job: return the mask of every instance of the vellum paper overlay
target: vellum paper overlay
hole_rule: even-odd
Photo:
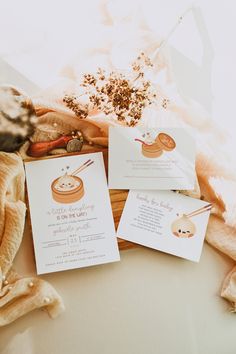
[[[115,231],[106,178],[102,153],[95,153],[27,162],[25,164],[27,185],[31,219],[37,271],[38,274],[47,273],[117,261],[120,259]]]
[[[195,169],[195,143],[192,137],[182,128],[162,128],[164,129],[137,127],[132,128],[120,127],[110,127],[109,132],[109,188],[114,189],[126,189],[169,190],[173,189],[180,190],[193,190],[196,176]]]
[[[117,232],[118,237],[139,244],[197,262],[199,261],[205,236],[207,226],[210,212],[211,204],[170,191],[140,191],[134,190],[129,192]]]

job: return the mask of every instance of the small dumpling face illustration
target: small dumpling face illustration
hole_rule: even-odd
[[[60,177],[55,185],[55,189],[58,191],[62,192],[65,191],[69,191],[75,189],[80,185],[80,181],[76,179],[72,176],[65,174],[65,175]]]
[[[182,238],[188,238],[193,237],[196,232],[196,228],[195,224],[191,221],[189,217],[187,217],[184,213],[184,215],[180,217],[172,223],[171,228],[172,233],[177,237]]]
[[[53,180],[51,184],[51,191],[53,200],[59,203],[68,204],[77,202],[83,198],[85,194],[84,183],[81,177],[76,176],[95,162],[89,158],[87,161],[83,163],[78,167],[73,172],[68,174],[67,172],[63,175]],[[66,170],[70,170],[70,166],[66,166]],[[66,171],[63,167],[61,171]]]

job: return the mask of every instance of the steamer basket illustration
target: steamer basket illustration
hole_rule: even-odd
[[[59,186],[61,177],[58,178],[53,181],[51,186],[52,194],[53,199],[57,202],[62,203],[73,203],[80,200],[84,195],[84,187],[82,179],[76,176],[71,176],[74,180],[74,182],[73,187],[69,190],[61,191],[63,190],[58,190],[57,186]]]
[[[175,149],[176,145],[176,144],[173,138],[165,133],[159,133],[157,137],[156,136],[156,141],[159,145],[162,150],[167,151],[171,151]]]
[[[79,177],[75,175],[81,172],[89,166],[94,163],[94,161],[88,160],[82,165],[73,172],[74,173],[69,174],[65,173],[64,175],[57,178],[52,182],[51,187],[52,197],[55,201],[59,203],[66,204],[73,203],[78,201],[83,197],[85,193],[83,180]]]
[[[159,133],[153,141],[153,142],[148,141],[148,142],[139,139],[135,139],[135,141],[142,143],[142,152],[143,156],[150,158],[155,158],[160,157],[163,153],[163,151],[171,151],[175,149],[176,145],[176,144],[173,138],[165,133]]]
[[[158,143],[154,143],[150,145],[144,144],[142,144],[142,154],[146,157],[151,158],[155,158],[161,156],[163,152]]]

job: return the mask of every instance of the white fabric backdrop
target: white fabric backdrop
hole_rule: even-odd
[[[136,14],[141,20],[145,20],[154,33],[160,36],[165,36],[176,21],[177,17],[192,4],[191,0],[117,0],[113,1],[99,0],[84,1],[80,0],[69,0],[65,1],[59,0],[43,0],[39,1],[33,0],[10,0],[6,1],[0,0],[0,55],[21,72],[42,88],[54,83],[60,70],[71,58],[75,56],[79,49],[91,46],[95,43],[104,39],[104,28],[103,19],[98,10],[102,3],[108,2],[110,11],[115,15],[117,20]],[[214,52],[214,56],[212,64],[212,102],[208,102],[208,106],[212,106],[213,117],[223,124],[232,126],[234,122],[234,88],[236,80],[236,73],[234,66],[236,59],[236,48],[232,39],[236,30],[235,15],[236,5],[234,0],[226,0],[222,2],[211,0],[199,0],[194,3],[200,7]],[[193,16],[190,12],[170,39],[170,44],[200,67],[203,53],[202,42]],[[184,88],[188,87],[191,96],[193,86],[197,86],[197,77],[187,75],[181,80],[178,74],[178,81]],[[125,39],[127,32],[116,33],[120,40]],[[209,75],[209,66],[202,69],[205,76]],[[205,98],[199,94],[203,102]]]

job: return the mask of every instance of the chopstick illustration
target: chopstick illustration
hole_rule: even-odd
[[[146,142],[138,138],[135,138],[134,140],[141,143],[145,145],[148,145]]]
[[[207,204],[209,205],[205,205],[205,206],[198,209],[186,215],[188,217],[192,217],[200,214],[207,211],[210,211],[212,207],[212,204]]]
[[[73,172],[70,174],[73,176],[77,175],[77,174],[85,169],[94,163],[95,162],[90,160],[92,159],[90,159],[88,160]]]

